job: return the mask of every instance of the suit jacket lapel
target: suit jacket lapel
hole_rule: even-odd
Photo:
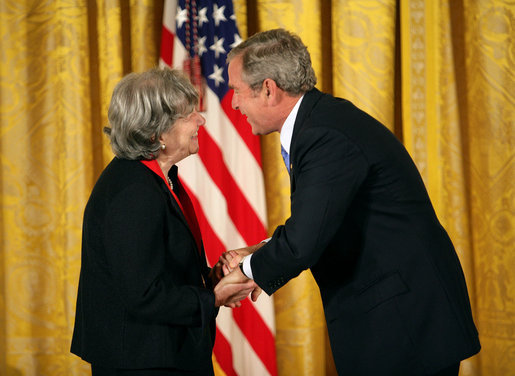
[[[320,99],[324,94],[315,88],[305,94],[298,111],[294,126],[291,144],[294,144],[296,136],[298,135],[307,119],[309,119],[312,110],[315,105]],[[292,148],[290,145],[290,154]]]
[[[291,142],[290,147],[290,162],[291,166],[290,171],[290,178],[291,192],[293,192],[295,188],[295,171],[296,167],[295,158],[295,140],[298,135],[301,131],[309,118],[313,108],[323,95],[324,94],[315,88],[305,94],[298,111],[297,116],[295,120],[293,133]]]

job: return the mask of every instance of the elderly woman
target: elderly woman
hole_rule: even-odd
[[[240,279],[237,273],[231,273],[219,281],[214,272],[207,266],[198,227],[192,205],[177,176],[176,163],[199,150],[198,131],[206,120],[195,110],[198,100],[197,93],[188,80],[176,71],[168,69],[153,69],[147,72],[130,74],[122,79],[113,92],[108,114],[110,128],[106,128],[115,157],[103,172],[93,189],[84,212],[82,258],[75,323],[71,351],[91,363],[93,375],[213,375],[212,356],[215,328],[215,317],[221,305],[235,306],[256,287],[252,281]]]

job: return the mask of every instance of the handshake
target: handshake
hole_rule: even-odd
[[[220,257],[219,261],[214,265],[211,271],[210,276],[215,296],[215,307],[225,306],[232,308],[241,306],[241,300],[245,299],[250,293],[252,301],[256,301],[262,290],[253,280],[248,278],[243,274],[238,266],[241,260],[246,256],[254,252],[266,243],[261,243],[252,246],[224,252]]]

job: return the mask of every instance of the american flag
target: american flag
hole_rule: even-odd
[[[266,237],[266,208],[259,138],[253,135],[245,117],[231,107],[232,91],[228,87],[226,54],[241,41],[235,21],[232,0],[166,0],[164,8],[161,50],[161,63],[172,67],[186,70],[202,95],[202,109],[207,124],[199,130],[200,152],[183,160],[179,165],[179,174],[193,202],[201,230],[208,263],[214,265],[223,251],[257,243]],[[240,308],[232,309],[222,307],[217,318],[217,335],[214,350],[216,361],[226,375],[276,375],[275,326],[272,298],[263,293],[255,304],[247,297]]]

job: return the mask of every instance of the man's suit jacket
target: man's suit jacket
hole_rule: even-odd
[[[438,221],[420,175],[404,147],[388,129],[348,101],[324,94],[315,89],[305,94],[295,122],[290,151],[291,171],[291,216],[284,225],[277,228],[271,240],[252,256],[251,263],[254,279],[267,293],[271,294],[305,269],[310,268],[320,289],[335,363],[340,375],[421,375],[433,373],[478,352],[480,348],[477,331],[473,322],[466,284],[460,264],[449,237]]]
[[[214,306],[214,293],[204,286],[209,270],[181,211],[163,180],[140,162],[114,158],[104,171],[94,187],[85,210],[83,228],[82,261],[77,302],[76,318],[71,351],[92,364],[115,368],[147,368],[212,369],[211,358],[217,310]]]

